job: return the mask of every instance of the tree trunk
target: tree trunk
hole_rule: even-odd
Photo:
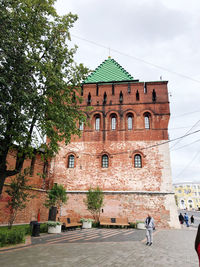
[[[7,177],[6,171],[0,170],[0,196],[1,196],[4,184]]]

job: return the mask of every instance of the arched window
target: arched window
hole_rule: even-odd
[[[80,131],[83,131],[84,129],[84,122],[82,121],[80,121],[79,126]]]
[[[145,114],[144,119],[145,129],[150,129],[150,115],[149,114]]]
[[[128,114],[127,120],[128,130],[132,130],[133,128],[133,116],[130,114]]]
[[[74,168],[75,163],[75,159],[74,155],[69,155],[68,158],[68,168]]]
[[[134,167],[137,168],[142,168],[142,160],[141,155],[137,154],[134,156]]]
[[[108,157],[105,153],[102,157],[102,168],[108,168],[109,164]]]
[[[116,116],[113,115],[111,118],[111,130],[116,130],[116,125],[117,121],[116,120]]]
[[[96,116],[95,121],[95,130],[98,131],[100,130],[100,116]]]

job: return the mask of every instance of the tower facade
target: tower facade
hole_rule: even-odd
[[[84,110],[88,107],[86,114],[88,121],[87,126],[80,122],[81,137],[73,136],[70,145],[60,144],[59,154],[52,160],[50,171],[55,183],[64,184],[69,198],[67,203],[62,207],[61,214],[65,216],[82,217],[91,216],[83,202],[89,187],[95,188],[99,186],[104,193],[104,205],[102,209],[103,217],[128,217],[130,222],[141,221],[150,213],[155,219],[157,225],[166,228],[172,227],[179,228],[177,213],[172,185],[168,139],[168,124],[170,116],[167,81],[142,82],[136,80],[117,63],[114,59],[108,58],[91,73],[82,85],[81,94],[83,98],[82,106]]]

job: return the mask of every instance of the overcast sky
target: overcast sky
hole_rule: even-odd
[[[81,63],[93,70],[106,59],[109,55],[113,58],[136,79],[143,81],[158,81],[162,75],[162,80],[169,81],[168,86],[171,115],[169,126],[169,135],[170,139],[174,139],[196,131],[200,130],[200,13],[200,0],[102,0],[57,0],[56,7],[57,11],[61,15],[71,12],[78,15],[79,18],[71,31],[72,37],[72,41],[79,46],[76,58],[77,63]],[[170,150],[173,182],[196,181],[200,182],[200,132],[193,134],[174,142],[170,143]]]

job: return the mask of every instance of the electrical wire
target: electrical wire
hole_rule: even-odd
[[[185,145],[177,148],[177,149],[172,150],[171,152],[176,151],[183,148],[191,145],[200,141],[200,139],[197,139],[197,140],[191,143]]]
[[[199,120],[186,132],[185,136],[186,135],[200,122],[200,120]],[[175,144],[170,147],[170,151],[174,151],[171,149],[176,146],[181,140],[180,138]]]
[[[156,68],[161,69],[168,72],[176,75],[190,80],[195,82],[200,83],[200,81],[185,75],[168,69],[164,67],[158,65],[147,61],[137,57],[124,53],[120,51],[106,46],[90,40],[88,40],[82,37],[76,36],[78,35],[71,34],[73,37],[81,40],[92,44],[103,48],[108,49],[119,54],[127,57],[132,58],[135,60],[139,61],[145,64],[152,66]]]
[[[191,112],[181,114],[181,115],[173,116],[169,117],[172,119],[185,116],[190,114],[199,113],[200,111],[200,110],[195,111]]]
[[[186,166],[175,178],[175,179],[179,177],[189,166],[190,168],[190,166],[194,161],[199,154],[200,152],[200,150],[198,151],[197,152],[190,162],[189,162],[187,166],[186,164]]]
[[[186,134],[182,136],[178,137],[174,139],[169,140],[153,145],[145,147],[140,148],[139,146],[136,150],[130,150],[119,152],[113,153],[109,153],[109,155],[114,155],[123,154],[132,153],[138,151],[140,151],[152,148],[166,144],[177,140],[182,139],[186,137],[197,133],[200,132],[200,128],[199,130],[197,130],[191,133]],[[97,156],[97,154],[95,153],[80,152],[78,153],[90,156]]]

